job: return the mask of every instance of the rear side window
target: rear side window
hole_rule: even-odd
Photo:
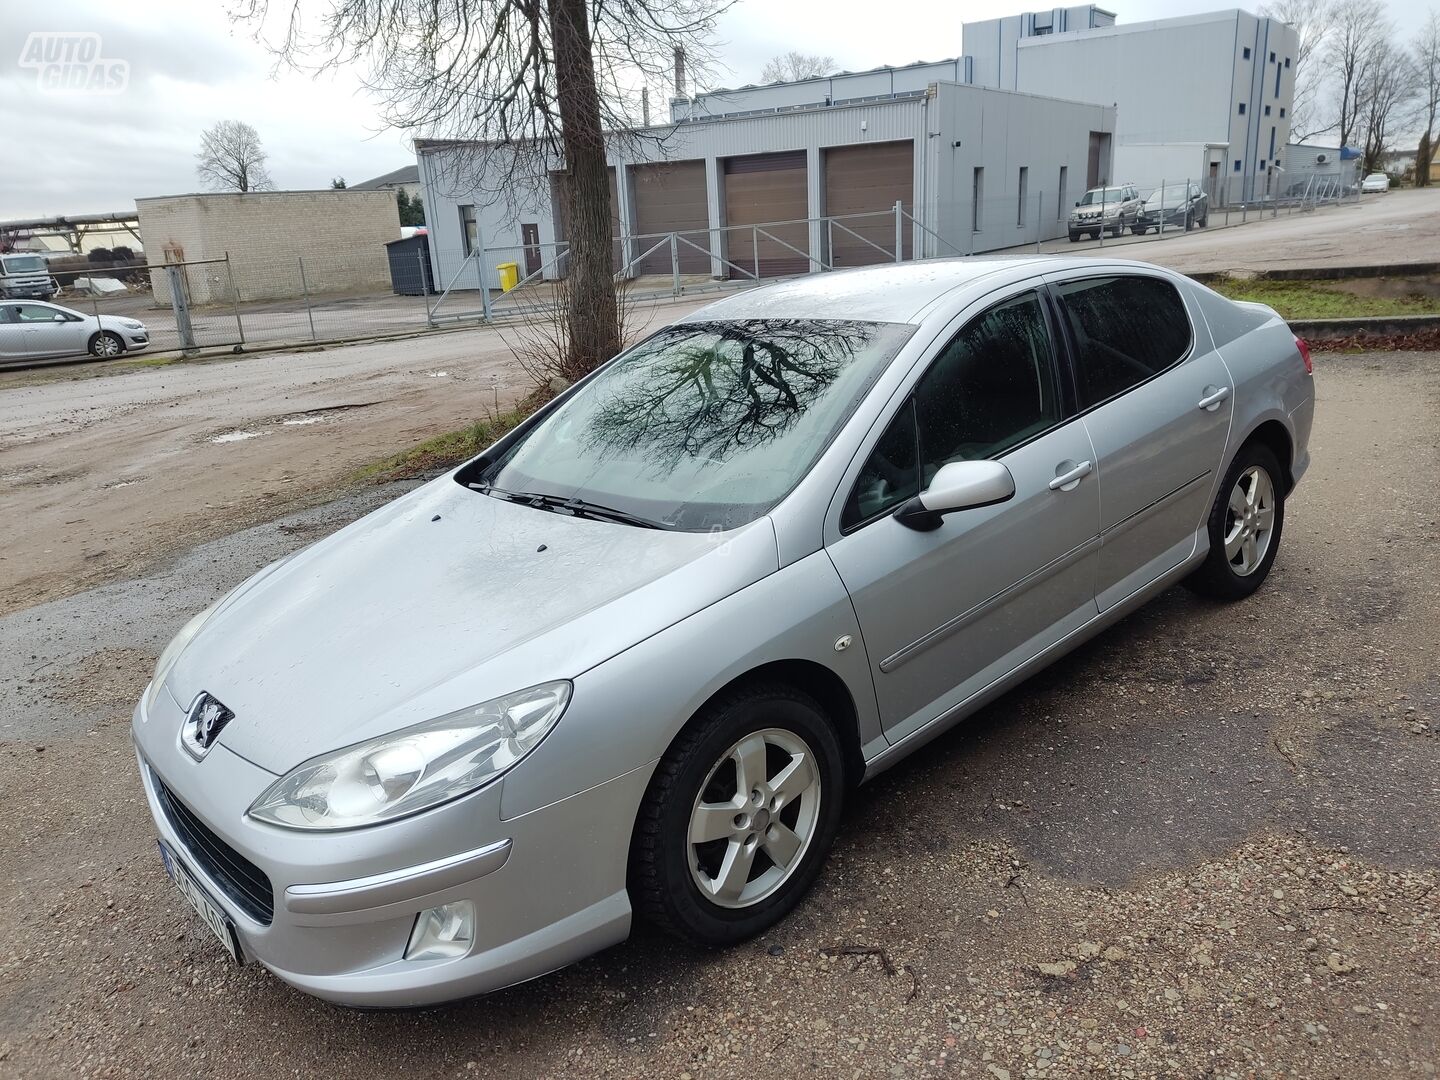
[[[1062,417],[1051,338],[1038,295],[1032,292],[1007,300],[975,317],[941,350],[866,462],[841,518],[845,529],[886,511],[922,491],[942,465],[955,461],[995,457],[1057,424]]]
[[[1063,283],[1054,288],[1075,343],[1078,388],[1082,408],[1089,408],[1129,390],[1181,360],[1189,350],[1192,338],[1191,326],[1183,302],[1173,284],[1148,276],[1111,276]]]

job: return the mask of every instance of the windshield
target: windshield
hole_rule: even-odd
[[[1104,202],[1123,200],[1122,188],[1106,188],[1104,189],[1094,189],[1086,192],[1080,201],[1080,205],[1092,205]]]
[[[1183,186],[1169,186],[1155,190],[1146,201],[1156,203],[1174,204],[1186,201],[1188,197],[1188,187]]]
[[[3,267],[6,274],[41,273],[46,271],[47,265],[43,257],[36,255],[5,255],[3,259]]]
[[[483,471],[478,480],[498,494],[525,494],[577,500],[641,518],[664,527],[698,531],[738,527],[768,512],[801,480],[867,391],[915,330],[911,325],[841,320],[770,319],[688,324],[667,328],[618,358]]]

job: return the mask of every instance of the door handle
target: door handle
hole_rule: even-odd
[[[1198,403],[1200,410],[1213,411],[1230,396],[1231,391],[1230,387],[1221,387],[1217,389],[1208,388],[1205,394]]]
[[[1081,479],[1090,474],[1093,468],[1093,463],[1087,460],[1079,463],[1067,471],[1057,475],[1049,482],[1048,486],[1051,491],[1069,490],[1078,484]]]

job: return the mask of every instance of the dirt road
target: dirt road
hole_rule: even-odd
[[[504,333],[487,328],[316,351],[166,366],[114,377],[53,381],[27,386],[21,373],[0,374],[0,505],[6,507],[0,547],[0,612],[17,609],[138,570],[157,558],[255,521],[267,520],[335,491],[357,467],[440,433],[465,426],[529,388]],[[662,321],[699,306],[703,299],[644,309],[639,318]]]
[[[646,932],[576,967],[488,998],[425,1013],[347,1013],[293,993],[256,967],[232,968],[161,873],[128,741],[128,716],[161,643],[183,618],[271,559],[336,527],[392,493],[373,491],[210,542],[145,575],[0,617],[0,1077],[168,1076],[525,1077],[976,1077],[1292,1078],[1358,1080],[1434,1076],[1440,1063],[1440,691],[1440,499],[1431,480],[1440,464],[1440,355],[1320,356],[1313,470],[1290,505],[1280,556],[1265,588],[1245,604],[1215,607],[1174,590],[855,796],[818,888],[793,916],[761,940],[724,953],[697,954]]]

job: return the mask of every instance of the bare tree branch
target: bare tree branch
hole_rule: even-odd
[[[831,74],[835,69],[834,57],[808,54],[793,50],[770,59],[761,71],[760,82],[765,83],[796,81]]]
[[[202,134],[201,148],[197,155],[197,172],[203,184],[211,190],[244,192],[270,190],[274,187],[265,166],[267,156],[253,127],[241,121],[225,120],[217,123]]]
[[[1335,117],[1323,114],[1321,94],[1325,81],[1325,72],[1319,68],[1319,61],[1333,27],[1333,10],[1330,0],[1276,0],[1259,9],[1260,16],[1278,19],[1296,31],[1299,40],[1298,51],[1293,61],[1294,75],[1294,92],[1290,113],[1291,129],[1290,142],[1301,143],[1335,128]]]

